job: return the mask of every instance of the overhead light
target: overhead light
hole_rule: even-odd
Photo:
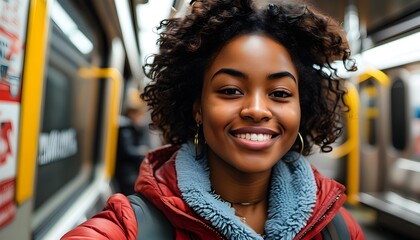
[[[420,32],[413,34],[393,41],[373,48],[350,57],[355,60],[358,70],[355,72],[348,72],[343,65],[343,61],[337,61],[332,64],[333,68],[337,69],[337,75],[344,78],[348,78],[352,76],[358,75],[370,69],[377,69],[382,70],[391,68],[411,63],[420,61],[420,40]],[[329,71],[324,69],[328,73],[332,73]]]
[[[91,52],[93,48],[93,45],[91,41],[78,29],[77,25],[74,21],[58,2],[59,1],[54,1],[53,8],[51,12],[51,16],[53,20],[63,32],[63,33],[67,35],[70,40],[83,54],[87,54]]]
[[[77,29],[73,31],[73,32],[69,37],[71,41],[82,53],[87,54],[91,52],[93,48],[93,45],[91,41],[78,29]]]
[[[418,32],[413,34],[396,40],[365,51],[361,55],[364,61],[364,63],[378,69],[385,69],[394,67],[399,66],[410,63],[420,61],[420,32]]]
[[[116,8],[118,19],[122,34],[122,38],[127,56],[129,66],[133,75],[134,81],[141,81],[142,77],[141,71],[137,71],[138,67],[142,64],[139,58],[139,49],[136,40],[135,26],[133,24],[133,20],[131,17],[130,6],[129,1],[118,0],[114,0]]]

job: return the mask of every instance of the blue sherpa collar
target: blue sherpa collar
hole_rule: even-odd
[[[308,162],[302,156],[296,161],[289,163],[280,160],[273,168],[270,190],[268,216],[265,226],[266,239],[281,239],[288,240],[293,238],[306,224],[313,210],[316,200],[316,185],[313,172]],[[211,192],[211,185],[206,156],[198,160],[195,159],[195,151],[193,143],[187,143],[182,145],[176,157],[175,164],[177,175],[178,185],[183,199],[197,214],[211,222],[213,226],[229,239],[235,240],[254,239],[264,239],[235,216],[235,210],[224,202],[216,197]],[[298,153],[290,152],[283,157],[283,160],[298,158]]]

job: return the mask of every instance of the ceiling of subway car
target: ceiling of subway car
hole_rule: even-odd
[[[409,16],[416,15],[420,15],[420,0],[333,0],[299,0],[300,1],[313,6],[323,13],[332,17],[341,23],[345,24],[345,15],[351,4],[357,10],[361,31],[364,36],[372,34],[390,26],[390,23],[395,23],[403,20]],[[141,15],[145,15],[148,22],[152,16],[160,16],[156,11],[169,13],[170,6],[179,6],[187,3],[191,0],[132,0],[135,6],[145,6],[150,6],[157,5],[157,8],[147,8],[142,14],[136,13],[134,17]],[[139,44],[143,54],[151,50],[155,49],[156,40],[152,40],[148,45],[144,39],[139,39],[141,43]],[[141,27],[137,30],[141,32],[145,32],[150,36],[157,35],[150,30],[158,24],[155,22],[148,27]],[[393,35],[388,33],[374,40],[376,43],[392,36]],[[420,22],[415,24],[414,28],[420,28]],[[295,0],[282,0],[284,1],[299,1]],[[411,29],[399,30],[400,31],[407,31]],[[142,25],[141,20],[139,25]]]
[[[359,16],[361,27],[368,33],[373,32],[385,27],[389,24],[416,12],[420,12],[420,0],[282,0],[285,1],[294,2],[298,1],[312,5],[322,12],[332,17],[342,23],[345,21],[346,10],[348,6],[353,5],[357,11]],[[172,0],[174,6],[181,2],[188,2],[191,0]],[[157,1],[155,0],[135,0],[138,1]]]
[[[356,7],[359,16],[361,27],[365,29],[369,33],[385,27],[392,22],[414,13],[420,11],[420,0],[347,0],[338,0],[334,1],[328,0],[307,0],[308,3],[311,4],[323,12],[334,18],[340,22],[344,21],[347,6],[351,4]]]

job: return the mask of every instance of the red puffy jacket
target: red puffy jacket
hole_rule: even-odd
[[[178,147],[164,147],[149,154],[140,167],[140,174],[135,187],[136,192],[140,192],[162,212],[173,226],[175,233],[175,239],[225,239],[208,221],[199,216],[182,200],[180,191],[177,185],[177,181],[174,161]],[[137,224],[135,215],[127,198],[121,194],[114,194],[108,201],[104,210],[72,230],[62,237],[63,240],[76,239],[95,239],[136,240]],[[345,201],[344,186],[330,179],[324,177],[314,168],[314,173],[317,185],[317,200],[312,214],[306,225],[293,239],[322,239],[320,232],[340,210],[346,224],[352,240],[361,240],[365,239],[360,227],[353,217],[341,206]]]

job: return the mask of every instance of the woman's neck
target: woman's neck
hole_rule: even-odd
[[[263,176],[256,176],[257,174],[248,175],[242,174],[223,173],[219,170],[213,170],[217,172],[216,174],[212,174],[212,169],[210,169],[210,179],[214,193],[220,196],[223,200],[228,202],[234,205],[240,205],[244,206],[249,205],[253,205],[262,201],[268,198],[268,191],[270,176],[269,174],[260,174]]]
[[[225,162],[221,161],[213,161],[209,158],[210,179],[214,193],[220,196],[221,199],[234,205],[256,205],[254,203],[258,203],[268,199],[268,192],[271,174],[271,170],[259,173],[247,173],[241,172],[231,166]]]

